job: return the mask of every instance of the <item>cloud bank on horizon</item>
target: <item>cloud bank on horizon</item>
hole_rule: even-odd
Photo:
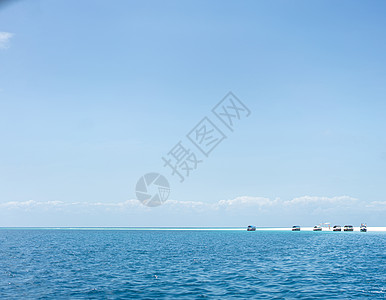
[[[132,199],[120,202],[74,202],[52,201],[39,201],[31,200],[18,202],[14,201],[0,203],[1,215],[6,215],[6,211],[13,211],[13,215],[22,215],[26,216],[26,222],[18,226],[243,226],[249,223],[257,224],[261,226],[290,226],[282,219],[289,219],[292,215],[294,223],[301,223],[311,225],[326,221],[353,223],[371,220],[374,215],[386,212],[386,201],[365,202],[353,197],[347,196],[324,197],[314,196],[305,196],[294,198],[290,200],[272,199],[264,197],[242,196],[232,199],[222,200],[212,203],[197,201],[189,201],[167,200],[163,206],[155,208],[150,208],[143,205],[136,199]],[[12,221],[3,216],[0,226],[17,226]],[[101,222],[105,216],[107,221],[114,217],[117,223]],[[154,222],[151,220],[160,220],[160,216],[164,216],[163,221]],[[175,216],[181,216],[180,220]],[[88,222],[82,222],[85,218]],[[377,226],[383,224],[372,224]]]
[[[283,201],[279,198],[272,199],[264,197],[244,196],[240,196],[233,199],[225,200],[220,200],[214,203],[210,203],[199,201],[180,201],[171,199],[166,201],[164,206],[168,208],[206,209],[211,210],[215,210],[224,209],[228,210],[255,207],[260,209],[264,208],[281,206],[286,207],[301,205],[314,205],[317,207],[330,204],[346,205],[359,202],[358,199],[348,196],[325,197],[311,196],[305,196]],[[135,208],[145,211],[151,209],[141,204],[141,202],[136,199],[132,199],[119,202],[75,202],[53,201],[37,201],[33,200],[23,201],[12,201],[0,203],[0,208],[11,209],[26,209],[28,210],[36,208],[57,208],[74,207],[83,208],[98,207],[102,209],[118,208],[116,209]],[[377,203],[370,202],[374,205],[383,205],[385,202],[376,201]]]

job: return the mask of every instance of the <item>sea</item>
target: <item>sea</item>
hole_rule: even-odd
[[[229,229],[183,229],[80,228],[1,228],[0,233],[0,299],[213,299],[386,299],[386,232],[327,232],[266,230],[251,232]]]

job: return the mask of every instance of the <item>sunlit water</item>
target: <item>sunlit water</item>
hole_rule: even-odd
[[[206,298],[224,299],[229,298],[286,298],[331,299],[386,298],[386,232],[299,232],[265,231],[254,232],[238,231],[199,231],[105,230],[45,230],[1,229],[0,234],[0,299],[21,299],[32,298],[53,299],[68,298],[72,299],[159,298],[183,298],[187,299]]]

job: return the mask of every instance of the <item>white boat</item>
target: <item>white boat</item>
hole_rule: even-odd
[[[366,223],[362,223],[360,227],[360,232],[367,232],[367,224]]]
[[[250,225],[247,227],[247,231],[256,231],[256,226]]]
[[[322,227],[320,225],[316,225],[313,227],[313,231],[322,231]]]

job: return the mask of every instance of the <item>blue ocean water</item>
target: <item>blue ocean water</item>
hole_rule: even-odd
[[[335,232],[237,231],[124,230],[0,229],[0,299],[76,299],[159,298],[168,299],[172,298],[193,299],[203,298],[224,299],[230,298],[239,299],[289,299],[293,298],[314,299],[345,299],[386,298],[386,233]]]

